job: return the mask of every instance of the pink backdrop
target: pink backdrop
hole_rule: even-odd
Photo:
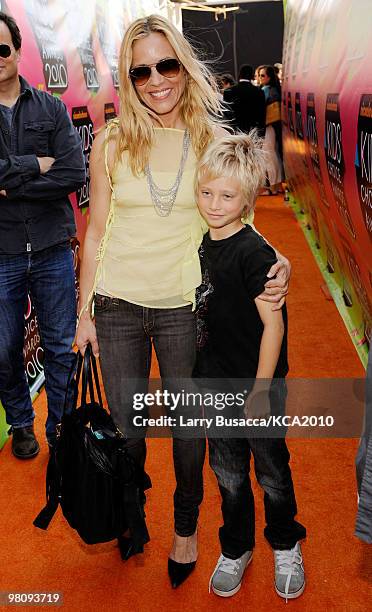
[[[283,130],[286,174],[293,195],[300,210],[299,217],[315,252],[318,261],[363,362],[365,363],[372,332],[372,44],[372,13],[370,0],[288,0],[283,55],[284,69],[283,92]]]

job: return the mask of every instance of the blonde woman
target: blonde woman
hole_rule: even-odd
[[[111,413],[118,427],[127,434],[129,450],[140,464],[144,464],[146,455],[145,430],[132,427],[133,394],[147,392],[153,343],[163,383],[169,390],[176,379],[188,379],[191,375],[195,357],[196,332],[194,312],[195,290],[201,279],[198,250],[203,234],[203,226],[195,202],[193,190],[196,161],[210,141],[224,132],[217,124],[220,105],[213,78],[207,69],[197,58],[190,44],[172,24],[160,16],[153,15],[134,22],[126,32],[121,48],[119,65],[120,87],[120,115],[94,141],[90,161],[91,181],[90,221],[85,239],[80,281],[80,301],[81,313],[76,340],[81,353],[90,341],[95,355],[99,353],[104,385]],[[173,456],[177,484],[174,499],[175,536],[167,567],[173,588],[181,584],[195,567],[197,552],[196,528],[199,509],[203,494],[202,470],[205,452],[205,440],[185,438],[173,432]],[[264,298],[280,304],[287,289],[288,266],[281,264],[271,270],[278,278],[269,282]],[[123,559],[135,553],[129,538],[123,537],[118,541]]]

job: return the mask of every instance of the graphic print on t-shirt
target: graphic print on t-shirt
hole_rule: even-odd
[[[202,281],[200,285],[196,290],[197,334],[197,349],[199,350],[206,345],[208,338],[207,320],[208,304],[208,297],[214,290],[213,286],[210,281],[208,269],[202,265]],[[199,251],[199,257],[201,261],[204,260],[204,248],[201,244]]]

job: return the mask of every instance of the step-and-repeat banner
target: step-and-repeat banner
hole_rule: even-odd
[[[159,10],[159,0],[0,0],[0,8],[15,18],[22,34],[22,47],[20,72],[31,85],[60,97],[66,105],[75,126],[81,137],[87,170],[92,143],[96,132],[107,120],[115,116],[118,111],[118,54],[123,35],[129,24],[136,18],[156,12],[164,14],[175,21],[177,13],[167,9]],[[24,350],[26,369],[32,397],[36,394],[43,382],[43,351],[41,347],[36,314],[29,299],[25,320],[25,339]],[[79,250],[84,237],[89,203],[89,171],[85,185],[71,196],[78,230],[72,246],[77,276],[79,264]],[[0,404],[0,449],[5,437],[5,423],[3,411]]]
[[[372,334],[372,70],[372,13],[371,0],[287,0],[285,34],[283,53],[284,72],[283,89],[283,129],[286,173],[291,191],[294,208],[362,361],[365,365]],[[332,338],[324,338],[325,342],[332,343]]]

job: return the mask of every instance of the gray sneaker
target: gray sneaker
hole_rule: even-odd
[[[223,597],[230,597],[239,591],[245,569],[252,559],[253,551],[248,551],[237,559],[230,559],[221,554],[219,558],[215,569],[210,579],[209,586],[209,593],[212,589],[216,595]]]
[[[303,593],[305,586],[305,578],[303,562],[300,544],[298,541],[293,549],[285,550],[274,550],[275,572],[275,589],[278,595],[286,599],[294,599],[298,597]]]

